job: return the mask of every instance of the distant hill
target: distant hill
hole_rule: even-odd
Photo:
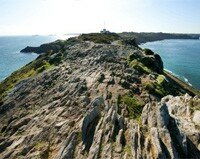
[[[170,39],[199,39],[200,35],[200,34],[185,34],[169,33],[161,33],[163,32],[155,33],[150,33],[140,32],[142,33],[134,32],[122,32],[124,33],[119,33],[120,36],[124,38],[135,38],[138,45],[139,44],[149,42],[157,41],[161,40]]]

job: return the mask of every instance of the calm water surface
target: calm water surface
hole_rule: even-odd
[[[30,62],[35,59],[38,55],[33,53],[20,53],[20,49],[21,50],[27,46],[38,46],[44,43],[46,43],[54,41],[64,37],[52,36],[0,36],[0,81],[1,81],[11,74],[14,71],[20,68],[26,64]],[[65,38],[68,38],[68,36],[65,36]]]

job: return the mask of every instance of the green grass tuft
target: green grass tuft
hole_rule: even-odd
[[[156,79],[158,84],[161,85],[163,85],[165,81],[165,76],[163,75],[158,75],[157,79]]]
[[[142,63],[137,60],[134,60],[129,63],[130,67],[131,67],[137,70],[142,73],[150,74],[152,71]]]
[[[162,85],[161,85],[157,82],[147,82],[143,83],[143,88],[147,90],[150,94],[154,95],[160,98],[164,97],[167,93]]]
[[[36,143],[35,144],[34,148],[38,149],[36,150],[41,150],[43,147],[48,146],[48,143],[44,141],[39,141]]]
[[[132,149],[130,145],[126,145],[124,148],[124,153],[125,151],[130,158],[132,155]]]
[[[140,103],[133,95],[132,97],[127,95],[121,98],[121,102],[127,105],[128,115],[130,119],[136,119],[140,117],[142,112],[143,107],[142,103]]]

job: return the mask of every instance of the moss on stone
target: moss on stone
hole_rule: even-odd
[[[36,150],[40,150],[44,147],[47,147],[48,145],[48,143],[44,141],[39,141],[36,143],[35,144],[34,148],[38,149]]]
[[[131,67],[139,71],[139,72],[148,74],[152,72],[151,70],[142,63],[137,60],[132,60],[129,64]]]
[[[77,132],[77,142],[81,142],[82,140],[82,132]]]
[[[147,90],[150,94],[154,95],[160,98],[164,97],[167,93],[164,88],[163,86],[156,82],[147,82],[143,83],[143,88]]]
[[[127,153],[128,157],[132,157],[132,150],[131,145],[127,144],[124,148],[124,152]]]
[[[55,65],[52,65],[48,62],[46,61],[42,64],[44,65],[40,67],[36,70],[37,72],[35,73],[39,74],[37,73],[42,73],[44,71],[49,69],[53,67]]]
[[[157,79],[157,83],[160,85],[163,85],[165,81],[165,76],[163,75],[158,75],[156,81]]]
[[[138,100],[133,96],[126,95],[121,98],[121,102],[127,105],[128,115],[129,118],[131,119],[135,119],[141,116],[142,111],[143,107],[143,106],[140,102],[139,100]]]

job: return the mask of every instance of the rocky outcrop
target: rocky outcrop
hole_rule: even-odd
[[[62,59],[57,64],[50,67],[24,79],[7,92],[3,90],[4,96],[3,101],[0,107],[0,155],[2,159],[29,158],[72,159],[123,158],[194,158],[200,158],[200,136],[199,117],[200,101],[199,97],[193,97],[187,94],[185,96],[186,91],[176,85],[172,85],[162,72],[163,67],[162,62],[155,53],[147,54],[139,48],[132,45],[126,45],[117,43],[107,44],[99,44],[89,41],[79,41],[62,42],[62,50],[41,55],[33,63],[46,60],[45,64],[51,60],[55,60],[56,55],[61,54]],[[33,65],[28,65],[24,68],[31,67]],[[164,97],[168,93],[173,94]]]
[[[77,39],[75,38],[70,38],[66,41],[62,40],[58,40],[54,42],[43,44],[38,47],[34,47],[28,46],[20,51],[20,52],[27,53],[33,53],[31,52],[39,54],[45,53],[52,52],[56,53],[54,52],[57,52],[62,51],[66,45],[67,47],[71,45],[72,45],[77,42]]]
[[[40,54],[43,53],[49,52],[52,51],[57,52],[61,49],[59,45],[45,44],[44,44],[39,47],[34,47],[28,46],[20,51],[20,52],[27,53],[31,53],[31,52]]]
[[[58,153],[58,154],[55,159],[60,159],[73,158],[76,144],[78,143],[76,143],[77,141],[77,132],[72,132],[69,136],[68,138],[63,145],[63,146]]]
[[[141,58],[141,62],[145,64],[146,66],[150,68],[156,72],[161,73],[163,73],[163,63],[161,58],[158,54],[154,54],[154,56],[148,56]]]
[[[195,124],[200,126],[200,110],[199,112],[198,110],[194,112],[193,121]]]

